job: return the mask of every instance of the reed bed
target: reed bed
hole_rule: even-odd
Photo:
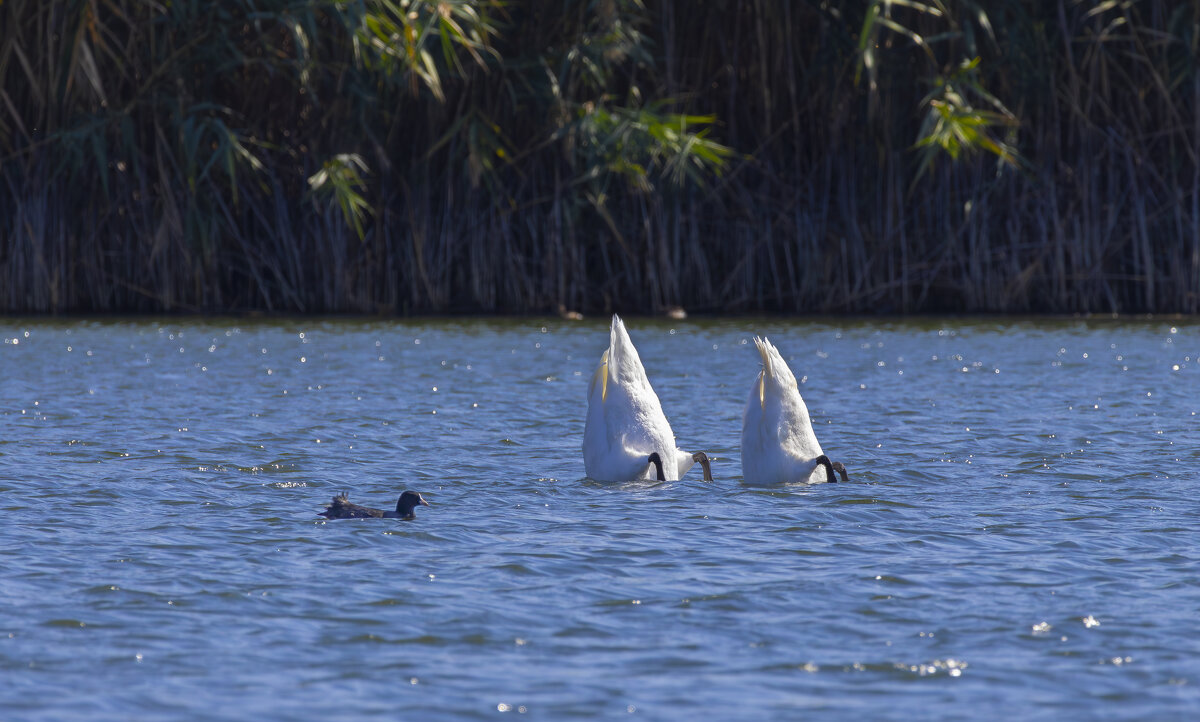
[[[412,313],[655,312],[676,305],[698,312],[1197,312],[1200,308],[1200,3],[1163,0],[929,0],[925,2],[782,0],[611,0],[505,3],[494,0],[174,0],[0,1],[0,313],[131,312]]]

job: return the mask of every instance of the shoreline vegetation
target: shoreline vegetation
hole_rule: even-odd
[[[1163,0],[588,0],[171,0],[0,0],[0,313],[542,314],[565,310],[657,314],[677,306],[700,313],[1198,313],[1200,299],[1200,3]]]

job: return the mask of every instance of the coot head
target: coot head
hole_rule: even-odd
[[[420,493],[406,489],[399,497],[396,508],[396,512],[399,516],[404,517],[413,516],[416,505],[430,506]]]

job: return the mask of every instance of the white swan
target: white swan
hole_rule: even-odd
[[[610,330],[610,342],[591,380],[588,393],[588,413],[585,427],[583,448],[586,474],[592,479],[604,481],[627,481],[644,479],[677,480],[698,460],[703,466],[705,480],[712,480],[709,461],[704,452],[690,454],[676,447],[675,437],[621,319],[614,314]]]
[[[755,342],[762,359],[762,368],[752,389],[744,412],[741,448],[742,465],[744,481],[751,484],[773,484],[787,482],[809,482],[838,481],[834,476],[835,469],[846,482],[845,467],[839,462],[830,462],[823,452],[813,430],[807,408],[799,392],[795,377],[775,347],[766,339],[755,337]]]

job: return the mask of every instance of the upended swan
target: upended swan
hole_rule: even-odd
[[[701,464],[706,482],[712,480],[710,463],[704,451],[690,454],[676,447],[675,437],[621,319],[614,314],[611,324],[609,347],[604,353],[590,383],[583,448],[586,476],[599,481],[627,481],[647,479],[678,480],[697,462]]]
[[[330,519],[372,518],[393,518],[405,520],[415,520],[415,509],[416,505],[430,506],[420,493],[409,490],[402,493],[398,499],[395,511],[387,511],[363,506],[349,502],[346,493],[333,497],[332,501],[320,515]]]
[[[799,392],[795,377],[778,351],[767,339],[755,337],[755,343],[762,359],[762,368],[752,389],[744,411],[741,448],[743,478],[746,483],[763,485],[790,482],[836,482],[835,471],[847,482],[846,468],[839,462],[831,462],[823,452],[813,430],[807,408]]]

